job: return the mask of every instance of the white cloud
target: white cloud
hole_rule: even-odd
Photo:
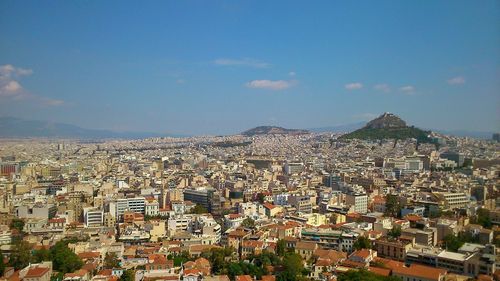
[[[390,86],[387,84],[378,84],[373,87],[373,88],[378,91],[386,92],[390,92],[391,90]]]
[[[221,59],[216,59],[213,63],[217,65],[224,66],[244,66],[258,68],[266,68],[272,65],[269,64],[269,63],[254,59],[248,58],[239,59],[235,59],[219,58]]]
[[[459,76],[457,77],[452,78],[448,80],[447,79],[447,83],[451,85],[455,85],[464,84],[466,82],[464,77]]]
[[[295,76],[296,74],[297,73],[292,71],[287,74],[290,76]]]
[[[176,82],[178,84],[184,84],[186,81],[187,80],[181,79],[177,79]]]
[[[401,87],[400,86],[399,90],[405,93],[408,93],[409,94],[414,92],[415,90],[415,88],[413,86],[409,85]]]
[[[292,87],[295,83],[294,81],[276,80],[254,80],[247,83],[246,84],[247,87],[252,88],[266,89],[273,90],[283,90]]]
[[[350,90],[357,90],[363,88],[363,84],[358,82],[353,82],[355,83],[350,83],[345,85],[345,89]]]
[[[0,65],[0,98],[3,98],[11,100],[30,100],[46,106],[59,106],[65,104],[65,102],[61,100],[53,99],[35,95],[30,93],[24,89],[19,81],[22,76],[27,76],[33,74],[33,72],[31,69],[27,69],[16,67],[10,64],[5,65]]]
[[[10,78],[16,76],[25,76],[30,75],[34,72],[30,69],[25,69],[12,66],[14,65],[6,64],[8,65],[4,65],[0,66],[0,77],[3,78]]]
[[[4,97],[19,98],[23,97],[27,94],[23,92],[23,88],[19,82],[17,81],[20,76],[24,76],[29,75],[33,72],[29,69],[17,68],[12,65],[8,64],[6,65],[0,65],[0,97]]]
[[[22,88],[20,84],[16,81],[15,80],[11,80],[11,81],[6,82],[4,86],[3,84],[2,91],[2,92],[9,93],[15,93],[21,90]]]

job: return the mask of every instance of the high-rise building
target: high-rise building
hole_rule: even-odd
[[[194,202],[192,203],[198,204],[204,207],[210,212],[212,208],[211,203],[211,199],[213,194],[215,190],[213,188],[207,187],[199,187],[197,188],[187,188],[183,190],[184,192],[184,200]]]
[[[500,142],[500,133],[494,133],[492,137],[492,139],[498,142]]]
[[[104,222],[104,213],[103,211],[96,208],[90,207],[88,208],[84,208],[83,213],[84,211],[84,221],[86,226],[89,227],[95,227],[102,226]]]
[[[457,162],[458,167],[462,167],[464,163],[465,158],[463,153],[462,153],[450,151],[442,153],[441,152],[440,158],[447,159],[455,162],[456,164]]]
[[[368,209],[368,196],[364,193],[356,193],[352,192],[354,193],[348,193],[346,196],[346,204],[350,206],[354,206],[354,211],[357,213],[363,214],[367,213]]]

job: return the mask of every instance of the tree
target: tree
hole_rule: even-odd
[[[190,260],[190,257],[188,252],[184,251],[183,252],[177,255],[174,255],[173,259],[174,261],[174,266],[180,266],[184,263]]]
[[[43,248],[39,250],[35,250],[33,255],[34,257],[34,262],[36,263],[40,263],[44,261],[50,261],[51,259],[50,255],[50,251],[44,248]]]
[[[490,228],[492,227],[492,223],[489,212],[487,209],[480,208],[482,209],[478,209],[476,216],[475,223],[479,224],[486,228]]]
[[[366,281],[401,281],[400,277],[392,276],[388,277],[375,274],[364,269],[358,271],[350,270],[346,272],[339,275],[337,280],[340,281],[349,281],[353,280]]]
[[[300,255],[293,252],[287,252],[283,258],[283,265],[282,263],[285,272],[289,272],[292,276],[297,277],[295,276],[301,275],[304,268],[304,266],[302,258]],[[295,280],[297,279],[291,279],[293,280],[291,281]]]
[[[203,206],[199,204],[196,204],[195,207],[192,208],[190,212],[192,214],[203,214],[208,213],[208,210]]]
[[[401,236],[401,235],[402,229],[401,231],[401,226],[397,225],[394,225],[392,229],[389,231],[387,235],[393,238],[399,238],[397,237]]]
[[[113,253],[107,252],[104,261],[104,268],[109,269],[117,268],[120,267],[120,263],[115,253]]]
[[[4,262],[4,258],[2,257],[4,257],[2,252],[0,252],[0,276],[3,276],[4,275],[5,267],[6,267]]]
[[[227,268],[227,272],[232,281],[233,279],[234,281],[234,277],[238,275],[242,275],[244,274],[243,270],[240,265],[240,263],[229,263],[229,264]]]
[[[371,249],[371,243],[370,241],[367,237],[363,236],[359,236],[357,240],[355,241],[353,245],[354,249],[358,250],[363,249]]]
[[[283,257],[286,251],[286,243],[283,239],[279,239],[281,240],[278,240],[276,248],[276,252],[278,256]]]
[[[252,260],[255,265],[259,267],[263,267],[271,265],[273,266],[280,265],[281,263],[281,259],[276,254],[269,252],[265,249],[261,254],[254,256],[250,257],[249,260]]]
[[[473,236],[470,232],[463,232],[456,235],[450,234],[446,236],[443,238],[444,246],[447,249],[454,252],[457,252],[458,250],[463,244],[468,243],[479,243],[479,240],[477,236]]]
[[[394,217],[398,217],[400,213],[401,207],[397,196],[395,195],[390,194],[386,196],[386,202],[385,206],[386,208],[385,215],[387,216]]]
[[[31,255],[31,251],[32,247],[31,246],[27,241],[21,240],[15,240],[11,254],[9,260],[9,265],[13,267],[17,270],[21,269],[25,267],[30,264],[33,260],[33,256]]]
[[[458,236],[456,236],[452,234],[447,234],[449,235],[445,236],[443,240],[445,245],[444,245],[446,249],[450,251],[457,252],[460,247],[465,243],[459,239]]]
[[[69,273],[79,269],[83,266],[83,262],[72,250],[67,247],[67,241],[59,241],[52,247],[50,251],[54,269],[63,273]]]
[[[120,275],[119,281],[134,281],[135,279],[135,271],[133,270],[125,270],[121,276]]]
[[[264,204],[265,200],[265,195],[262,193],[258,193],[257,195],[257,199],[259,203]]]
[[[212,273],[215,274],[221,274],[226,271],[227,265],[225,258],[231,256],[233,252],[232,248],[227,247],[225,248],[213,248],[207,251],[202,252],[201,256],[209,260],[212,267]]]
[[[255,229],[255,221],[251,218],[246,218],[242,221],[241,226],[242,226],[246,228]]]
[[[24,225],[25,224],[23,220],[18,218],[14,218],[11,222],[10,224],[10,228],[18,230],[19,233],[23,233]]]

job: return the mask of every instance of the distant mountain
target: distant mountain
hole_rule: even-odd
[[[469,137],[481,139],[492,139],[494,132],[471,131],[465,130],[449,130],[433,129],[431,130],[445,135],[448,135],[460,137]]]
[[[246,136],[265,135],[271,134],[290,135],[297,135],[310,133],[306,130],[296,129],[288,129],[280,127],[272,126],[259,126],[246,131],[241,133],[241,134]]]
[[[323,127],[321,127],[308,129],[309,131],[317,133],[331,132],[336,133],[342,133],[351,132],[358,129],[362,128],[366,123],[364,122],[357,122],[359,123],[354,123],[342,125]]]
[[[428,135],[431,133],[412,126],[407,126],[405,121],[393,114],[389,113],[385,113],[369,122],[362,128],[340,137],[342,139],[359,139],[368,140],[391,139],[403,139],[414,138],[422,143],[431,141]]]
[[[118,132],[107,130],[87,129],[77,126],[68,124],[43,121],[27,120],[11,117],[0,117],[0,138],[35,138],[39,137],[46,138],[63,138],[86,139],[103,139],[110,138],[135,139],[167,136],[162,134],[147,132]]]

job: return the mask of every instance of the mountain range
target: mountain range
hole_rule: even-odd
[[[74,125],[62,123],[58,123],[45,121],[27,120],[11,117],[0,117],[0,138],[64,138],[87,139],[136,139],[167,136],[166,134],[162,134],[147,132],[118,132],[109,130],[89,129],[84,128]]]
[[[62,123],[34,120],[28,120],[12,117],[0,117],[0,138],[63,138],[86,139],[137,139],[153,137],[184,137],[188,135],[165,134],[153,132],[120,132],[111,130],[89,129],[74,125]],[[241,133],[243,135],[276,134],[304,134],[308,132],[321,133],[325,132],[340,133],[347,133],[355,131],[364,127],[368,123],[364,122],[359,122],[350,124],[304,129],[290,129],[274,126],[259,126]],[[426,129],[444,134],[464,137],[466,136],[471,137],[488,139],[492,137],[493,132],[480,132],[461,130],[444,130]]]

